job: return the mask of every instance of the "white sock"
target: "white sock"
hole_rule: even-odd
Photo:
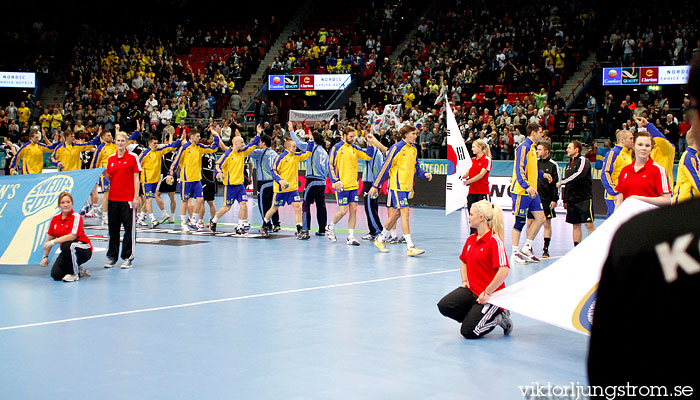
[[[182,223],[183,225],[188,223],[189,222],[188,219],[187,215],[181,215],[180,217],[181,221],[181,225]]]
[[[382,241],[385,241],[389,236],[390,238],[390,233],[388,230],[384,229],[379,235],[378,239]]]
[[[149,217],[152,221],[155,220],[155,217],[153,213],[149,213],[149,215],[148,213]]]
[[[348,238],[354,238],[354,229],[349,229],[348,232],[349,230],[349,234]]]
[[[414,247],[414,245],[412,241],[411,236],[410,234],[405,234],[404,237],[406,241],[407,246],[410,250],[411,247]]]
[[[518,252],[519,251],[519,247],[514,245],[512,247],[512,254],[514,254]]]
[[[218,218],[219,217],[215,216],[211,219],[211,222],[216,223],[218,222]]]
[[[331,222],[328,226],[330,230],[334,230],[335,226],[335,224]]]
[[[267,224],[265,225],[269,224],[270,220],[265,218],[264,219],[264,224]]]
[[[529,239],[527,240],[526,241],[526,242],[524,246],[525,249],[531,249],[533,242],[534,241]]]
[[[397,237],[397,231],[398,230],[394,229],[390,231],[391,233],[391,237],[393,238]]]

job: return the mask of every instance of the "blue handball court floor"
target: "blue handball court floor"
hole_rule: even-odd
[[[458,324],[440,315],[435,303],[461,283],[458,257],[469,231],[464,211],[445,216],[443,209],[416,208],[411,210],[412,238],[427,253],[410,259],[403,244],[390,245],[390,253],[382,254],[366,240],[358,248],[345,245],[347,218],[338,223],[338,243],[312,234],[309,241],[299,241],[293,236],[293,211],[288,207],[280,212],[284,229],[269,240],[259,239],[255,226],[246,237],[179,233],[179,223],[138,230],[134,269],[105,269],[106,230],[93,219],[85,218],[95,251],[86,266],[92,275],[74,283],[53,282],[48,269],[35,266],[0,266],[0,399],[500,399],[523,399],[523,389],[536,383],[556,385],[586,384],[587,337],[513,313],[514,331],[507,337],[499,327],[482,339],[469,341],[461,337]],[[506,284],[517,282],[551,264],[572,248],[571,228],[560,215],[553,222],[552,257],[537,264],[513,265]],[[233,232],[238,209],[236,205],[220,222],[218,232]],[[366,218],[359,208],[356,237],[367,232]],[[506,245],[509,249],[512,216],[506,212]],[[261,223],[256,204],[250,204],[252,225]],[[542,235],[541,231],[534,247],[536,255],[541,255]],[[329,204],[329,220],[336,208],[335,204]]]

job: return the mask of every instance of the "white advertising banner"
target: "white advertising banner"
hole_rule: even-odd
[[[15,88],[36,88],[36,74],[33,72],[10,72],[0,71],[0,87]]]
[[[321,110],[317,111],[307,110],[289,110],[289,121],[304,121],[313,122],[330,121],[334,119],[338,120],[340,115],[340,109],[332,109],[330,110]]]
[[[490,303],[509,310],[565,329],[584,334],[590,334],[591,325],[598,285],[603,266],[609,252],[610,244],[615,233],[622,224],[637,214],[655,209],[656,206],[634,199],[628,199],[602,224],[587,238],[550,266],[532,275],[493,294],[490,299]],[[510,268],[525,268],[512,264]]]

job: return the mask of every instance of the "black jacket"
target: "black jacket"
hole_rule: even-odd
[[[561,182],[563,188],[563,198],[565,203],[577,203],[583,201],[592,199],[592,183],[590,162],[583,156],[575,157],[566,167],[565,170],[564,178]]]
[[[557,163],[549,158],[545,159],[538,159],[538,169],[547,174],[551,175],[553,179],[551,183],[544,177],[539,177],[537,185],[538,193],[543,204],[545,203],[556,202],[559,200],[559,190],[555,184],[560,180],[559,169]]]

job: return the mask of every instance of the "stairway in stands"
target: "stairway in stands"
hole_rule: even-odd
[[[256,95],[264,85],[263,78],[266,68],[273,62],[274,57],[278,55],[284,44],[293,31],[300,31],[303,22],[309,10],[313,3],[311,0],[307,0],[298,4],[296,13],[291,18],[289,22],[281,32],[260,63],[256,71],[252,74],[250,79],[246,82],[243,88],[239,93],[242,98],[243,104],[242,110],[245,110],[252,101]]]

